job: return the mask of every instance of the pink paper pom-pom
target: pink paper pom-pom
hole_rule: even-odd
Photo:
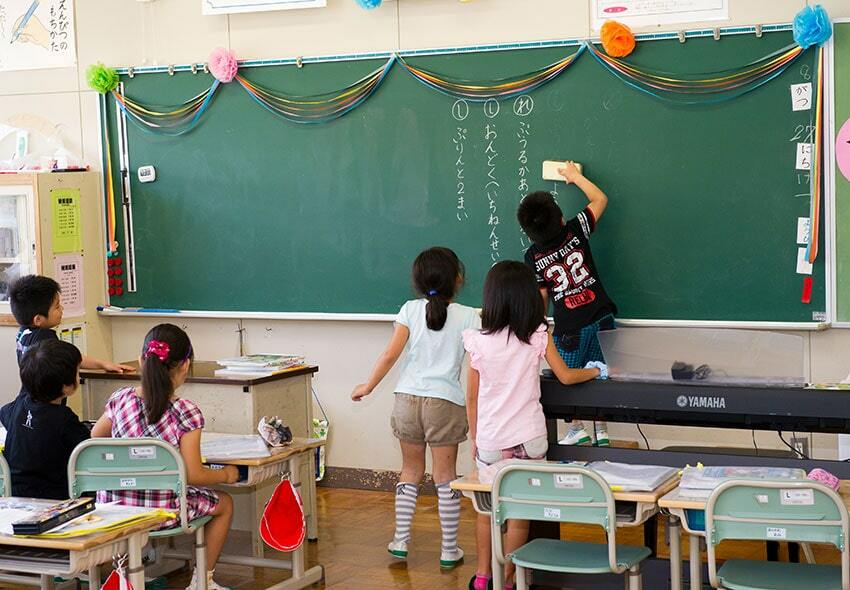
[[[808,479],[818,482],[836,491],[839,489],[840,481],[835,475],[821,468],[814,468],[808,475]]]
[[[238,70],[238,66],[236,58],[233,52],[224,48],[217,48],[209,55],[208,66],[210,71],[215,78],[223,83],[231,82],[235,76]]]

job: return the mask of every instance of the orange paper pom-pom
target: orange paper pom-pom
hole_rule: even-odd
[[[603,47],[608,55],[612,57],[624,57],[629,55],[635,49],[635,37],[631,30],[625,25],[615,21],[606,21],[601,28],[601,38]]]

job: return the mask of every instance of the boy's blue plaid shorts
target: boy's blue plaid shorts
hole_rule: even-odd
[[[584,327],[578,333],[562,335],[554,338],[555,345],[559,353],[569,368],[582,368],[590,361],[605,361],[598,338],[598,332],[615,329],[613,315],[609,314],[595,322]]]

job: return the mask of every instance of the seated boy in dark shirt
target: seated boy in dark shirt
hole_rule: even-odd
[[[53,329],[61,323],[63,315],[63,308],[60,301],[60,285],[50,277],[38,275],[28,275],[19,278],[10,286],[9,295],[11,311],[20,326],[16,340],[16,355],[20,367],[22,357],[28,348],[43,340],[57,340],[58,337]],[[132,371],[133,367],[117,364],[83,355],[81,367],[85,369],[98,369],[115,372]]]
[[[12,495],[20,497],[47,498],[60,500],[68,498],[67,464],[70,456],[76,445],[90,437],[89,429],[82,423],[74,412],[62,403],[66,397],[74,394],[79,387],[79,370],[82,358],[78,349],[71,344],[58,340],[45,340],[32,345],[22,357],[20,364],[20,377],[26,394],[21,394],[12,402],[0,408],[0,422],[8,430],[3,453],[10,467],[12,486]]]

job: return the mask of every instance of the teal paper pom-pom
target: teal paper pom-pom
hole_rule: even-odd
[[[813,6],[807,6],[797,13],[794,19],[793,26],[793,36],[796,43],[804,49],[814,45],[820,45],[829,39],[832,34],[832,26],[825,10],[820,4]]]
[[[86,74],[88,85],[93,89],[102,94],[105,94],[114,90],[119,85],[119,76],[114,69],[108,68],[101,63],[97,63],[88,68]]]
[[[357,0],[357,2],[362,8],[367,9],[373,9],[381,5],[382,0]]]

